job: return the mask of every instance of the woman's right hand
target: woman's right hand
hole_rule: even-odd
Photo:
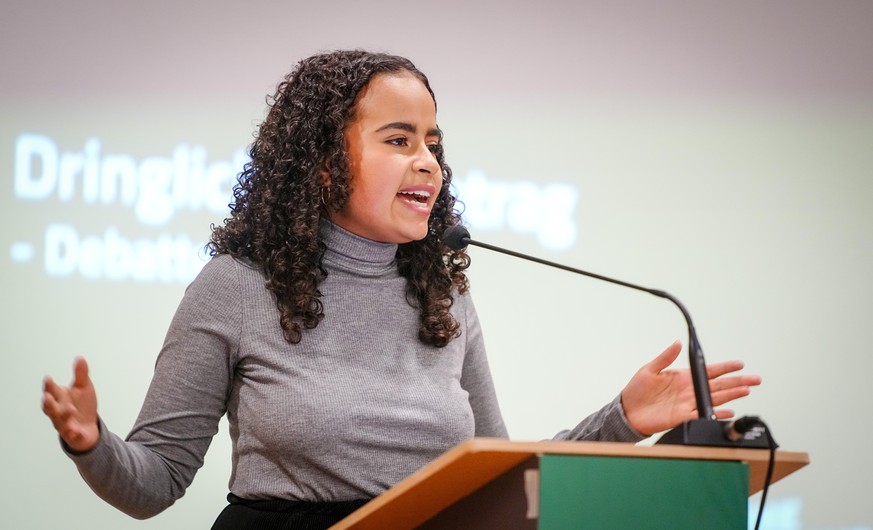
[[[44,381],[43,406],[44,413],[49,417],[60,436],[73,452],[87,452],[98,444],[100,433],[98,423],[96,394],[88,373],[88,366],[84,358],[76,358],[74,365],[74,380],[70,387],[61,386],[55,383],[51,377],[46,377]]]

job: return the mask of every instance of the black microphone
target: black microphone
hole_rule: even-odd
[[[713,407],[703,353],[689,312],[679,300],[665,291],[648,288],[564,265],[473,240],[468,230],[459,224],[446,229],[443,234],[443,243],[453,250],[459,250],[469,245],[476,246],[552,267],[641,291],[669,300],[678,307],[685,319],[688,328],[690,369],[699,419],[688,421],[663,435],[657,443],[692,445],[719,446],[768,447],[759,440],[747,440],[741,436],[736,440],[727,438],[729,433],[735,437],[735,430],[729,429],[718,420]]]

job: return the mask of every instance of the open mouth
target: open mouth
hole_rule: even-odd
[[[413,204],[422,206],[426,205],[431,195],[432,194],[422,191],[402,191],[397,194],[403,200],[409,202]]]

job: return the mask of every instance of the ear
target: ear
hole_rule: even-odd
[[[322,161],[319,169],[319,173],[322,183],[320,189],[320,200],[322,206],[329,215],[332,209],[330,201],[331,181],[329,166],[326,159]]]
[[[319,172],[322,178],[322,185],[325,187],[329,187],[331,184],[330,171],[327,159],[324,159],[321,164]]]

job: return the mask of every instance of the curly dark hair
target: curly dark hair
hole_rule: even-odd
[[[300,61],[278,86],[276,93],[267,100],[269,111],[250,149],[251,162],[247,163],[234,188],[230,214],[221,226],[213,226],[208,248],[211,255],[224,254],[247,260],[260,267],[268,278],[264,285],[275,295],[285,340],[295,345],[301,341],[304,329],[314,329],[325,316],[318,286],[328,275],[322,264],[325,246],[318,236],[320,219],[344,207],[354,186],[347,157],[344,133],[347,125],[354,119],[358,95],[374,75],[407,72],[419,78],[433,97],[428,80],[408,59],[391,55],[353,50],[319,54]],[[460,335],[460,327],[449,311],[453,301],[453,288],[465,293],[469,286],[465,272],[470,259],[464,250],[450,250],[441,239],[446,228],[461,223],[455,208],[456,199],[449,190],[453,175],[440,148],[436,153],[444,181],[430,217],[428,233],[424,239],[399,245],[395,256],[399,273],[407,279],[406,301],[420,310],[419,340],[441,348]]]

